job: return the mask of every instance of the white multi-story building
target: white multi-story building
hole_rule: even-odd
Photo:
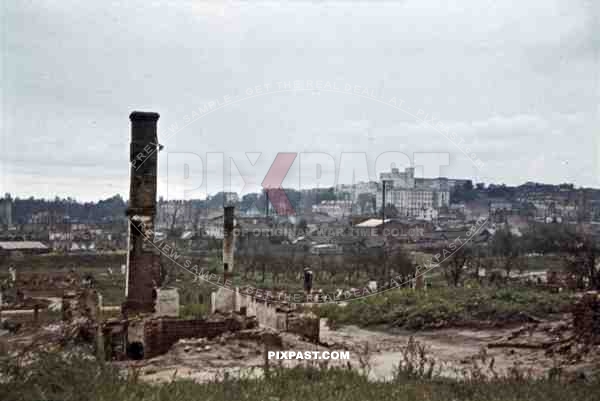
[[[404,172],[400,172],[397,168],[393,168],[391,172],[381,173],[380,177],[382,182],[386,181],[386,204],[391,204],[397,209],[401,216],[413,217],[424,216],[422,217],[432,218],[432,212],[425,212],[431,208],[437,210],[443,207],[448,207],[450,203],[450,195],[449,188],[444,183],[444,179],[415,179],[414,174],[414,168],[406,168]],[[379,208],[383,203],[383,191],[380,189],[377,194],[376,202]]]
[[[402,216],[412,217],[420,215],[424,209],[438,209],[449,205],[449,192],[445,191],[419,190],[414,189],[394,188],[386,187],[386,204],[390,204],[394,206]],[[377,196],[377,205],[382,205],[383,202],[381,190]]]
[[[406,168],[404,172],[400,172],[398,168],[392,168],[392,172],[385,172],[380,174],[380,181],[384,181],[391,182],[391,187],[395,189],[404,188],[411,189],[415,188],[414,168]]]
[[[429,221],[429,222],[437,220],[438,216],[438,212],[437,209],[431,208],[423,208],[416,217],[417,220]]]

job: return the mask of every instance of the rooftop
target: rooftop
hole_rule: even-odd
[[[49,249],[44,244],[38,241],[0,241],[0,249],[10,250],[33,249]]]
[[[356,227],[360,228],[377,227],[383,223],[383,219],[369,219],[365,221],[356,225]],[[391,221],[390,219],[386,219],[384,223],[387,223]]]

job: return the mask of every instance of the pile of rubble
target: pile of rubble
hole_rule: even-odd
[[[573,313],[573,323],[574,333],[578,340],[586,344],[595,345],[600,344],[600,295],[596,292],[590,292],[585,294],[579,302],[574,306]]]
[[[555,364],[563,369],[565,373],[582,375],[595,374],[590,367],[597,366],[600,355],[600,294],[593,292],[588,292],[572,306],[572,318],[560,321],[536,323],[525,325],[499,341],[488,344],[488,348],[508,348],[512,353],[516,349],[527,349],[533,355],[544,356],[553,359]]]

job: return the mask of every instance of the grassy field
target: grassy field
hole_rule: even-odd
[[[525,322],[529,317],[546,318],[558,313],[567,312],[572,303],[571,296],[565,293],[556,294],[530,288],[430,288],[428,291],[415,291],[408,289],[392,291],[368,298],[350,301],[344,308],[334,305],[324,305],[319,308],[320,317],[328,318],[332,325],[353,324],[365,327],[381,325],[386,325],[414,330],[457,326],[463,324],[488,324],[493,327]]]
[[[310,367],[290,369],[272,369],[266,379],[226,378],[210,383],[198,384],[189,381],[179,380],[163,385],[152,385],[139,382],[134,372],[125,379],[113,366],[72,354],[68,357],[62,357],[57,354],[48,354],[43,356],[33,365],[24,370],[14,362],[4,362],[2,372],[3,379],[0,383],[0,399],[15,401],[53,400],[72,401],[78,400],[119,401],[143,400],[147,401],[236,400],[259,401],[338,401],[342,400],[459,401],[594,401],[600,392],[600,382],[594,380],[587,382],[570,383],[557,379],[531,380],[517,375],[505,379],[453,381],[437,379],[429,379],[407,375],[405,371],[399,371],[395,379],[384,383],[368,381],[365,375],[356,371]]]

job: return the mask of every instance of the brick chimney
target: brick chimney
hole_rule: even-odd
[[[231,278],[233,274],[234,262],[234,249],[235,245],[234,226],[234,219],[235,203],[237,199],[237,194],[233,193],[224,193],[224,224],[223,255],[223,263],[224,281],[225,281]]]
[[[131,128],[130,160],[131,164],[129,204],[126,213],[129,220],[129,232],[126,283],[126,300],[122,308],[124,316],[141,313],[153,313],[157,294],[156,289],[160,284],[160,251],[153,246],[154,232],[154,220],[156,213],[157,172],[157,155],[159,148],[157,137],[157,122],[159,118],[159,113],[134,111],[130,114]]]

